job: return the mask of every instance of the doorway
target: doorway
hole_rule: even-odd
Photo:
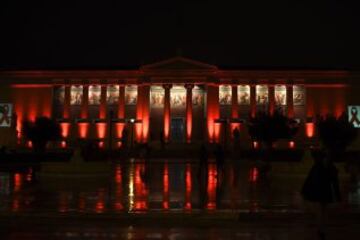
[[[171,121],[171,140],[174,142],[183,142],[184,140],[184,119],[182,118],[172,118]]]

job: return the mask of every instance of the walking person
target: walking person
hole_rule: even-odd
[[[328,153],[314,159],[314,163],[303,185],[301,192],[304,199],[308,201],[312,202],[316,204],[317,212],[318,235],[319,239],[325,239],[325,227],[326,221],[327,207],[329,204],[339,202],[341,199],[338,176],[338,171],[336,167],[333,162],[332,156]]]

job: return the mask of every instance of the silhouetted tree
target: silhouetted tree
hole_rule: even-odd
[[[59,124],[55,121],[49,118],[45,117],[38,117],[34,122],[30,121],[24,121],[23,123],[22,132],[27,140],[32,141],[34,151],[39,152],[44,152],[47,144],[50,140],[51,141],[61,140],[61,129]]]
[[[324,117],[318,117],[316,122],[318,130],[318,135],[324,147],[329,153],[333,154],[337,154],[345,152],[346,148],[356,139],[357,135],[357,131],[349,121],[347,113],[343,113],[340,117],[337,118],[333,115],[328,115]]]
[[[258,112],[255,117],[249,117],[248,128],[249,134],[254,141],[263,142],[270,150],[275,142],[280,139],[292,139],[297,132],[299,127],[297,122],[293,119],[289,118],[284,115],[279,111],[275,111],[272,115],[266,112]]]

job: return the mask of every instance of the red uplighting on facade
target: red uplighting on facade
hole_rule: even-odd
[[[142,130],[142,124],[140,123],[134,123],[136,137],[135,135],[136,139],[137,142],[142,142],[143,131]],[[131,135],[131,132],[130,133]]]
[[[241,123],[232,123],[230,124],[231,134],[231,138],[233,139],[234,138],[233,133],[234,130],[237,129],[240,131],[241,129]]]
[[[63,138],[67,138],[69,136],[70,128],[71,124],[69,123],[62,122],[64,123],[60,123],[61,130],[62,136]]]
[[[314,136],[315,130],[315,124],[311,122],[307,123],[306,123],[305,127],[306,135],[308,138],[312,138]]]
[[[61,141],[61,146],[62,148],[66,148],[67,144],[66,145],[66,141]]]
[[[218,143],[220,142],[221,124],[222,123],[214,123],[214,132],[215,142]]]
[[[104,141],[99,141],[98,146],[100,148],[104,148]]]
[[[79,135],[80,138],[87,138],[88,134],[89,123],[78,123],[78,127]]]
[[[26,147],[27,145],[28,148],[32,148],[33,146],[33,145],[32,141],[27,141]]]
[[[106,134],[106,132],[107,124],[102,122],[98,123],[96,123],[97,135],[97,137],[101,139],[105,138]]]
[[[295,142],[294,141],[290,141],[289,144],[289,148],[295,148]]]
[[[121,139],[122,138],[122,134],[124,127],[125,124],[123,123],[115,123],[116,130],[116,134],[117,138]]]
[[[117,147],[120,148],[122,147],[122,142],[120,141],[117,142]]]
[[[257,141],[253,141],[253,147],[254,149],[258,149],[259,147],[259,143]]]
[[[189,110],[187,110],[186,115],[186,139],[187,143],[190,143],[191,142],[192,132],[192,113],[191,109]]]

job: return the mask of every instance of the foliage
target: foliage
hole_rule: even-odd
[[[248,128],[249,134],[253,140],[265,143],[270,149],[275,141],[281,139],[290,139],[294,137],[297,132],[299,127],[297,121],[291,118],[289,118],[284,115],[280,111],[276,111],[272,114],[265,112],[258,112],[255,117],[249,117]]]
[[[321,141],[326,149],[331,152],[341,152],[345,151],[348,146],[356,139],[357,135],[357,129],[353,127],[353,126],[348,120],[348,115],[344,112],[340,117],[336,118],[336,117],[332,115],[328,115],[324,117],[318,117],[316,122],[318,130],[318,135]]]
[[[45,117],[38,117],[34,122],[30,121],[24,121],[23,123],[22,132],[27,140],[28,140],[32,141],[33,147],[35,151],[44,151],[46,146],[49,141],[53,141],[60,140],[61,138],[61,129],[59,124],[55,121],[49,118]]]

